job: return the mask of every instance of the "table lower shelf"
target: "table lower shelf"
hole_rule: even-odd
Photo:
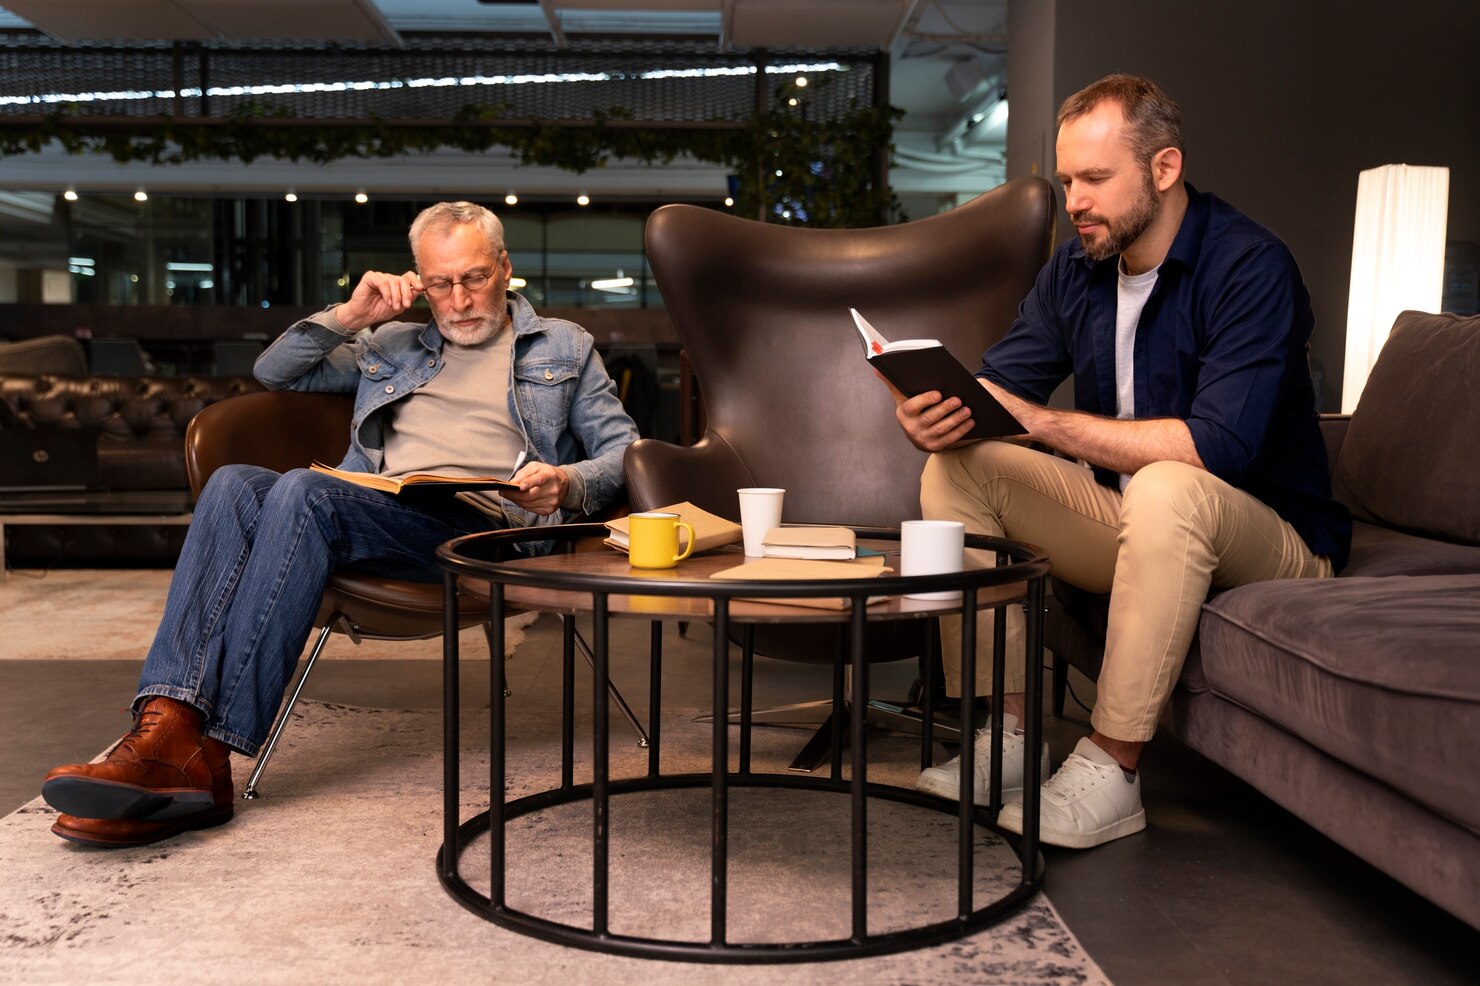
[[[1044,869],[1039,853],[1023,879],[1014,836],[997,830],[982,807],[971,813],[977,833],[977,898],[993,889],[1001,891],[958,910],[953,834],[958,805],[906,788],[870,783],[864,786],[873,834],[891,858],[912,858],[910,885],[871,891],[871,904],[849,914],[850,846],[846,836],[852,784],[824,777],[730,772],[724,778],[731,833],[726,865],[732,883],[723,936],[675,937],[697,932],[708,903],[710,859],[697,860],[708,830],[708,798],[674,802],[672,792],[713,793],[711,773],[655,775],[609,781],[606,793],[613,803],[613,861],[610,915],[601,928],[575,923],[592,917],[572,905],[568,914],[520,909],[519,899],[572,875],[551,867],[579,867],[586,856],[573,832],[569,847],[558,836],[572,819],[563,815],[537,816],[594,799],[594,784],[571,785],[520,798],[505,805],[506,874],[489,893],[482,893],[461,875],[462,861],[471,847],[483,848],[490,829],[490,812],[482,812],[458,826],[455,861],[437,854],[438,875],[445,889],[464,907],[494,924],[557,944],[637,957],[748,964],[829,960],[886,954],[953,941],[1004,920],[1037,892]],[[797,856],[788,866],[805,872],[783,887],[756,883],[753,854],[773,852],[778,843]],[[771,789],[756,799],[784,797],[795,811],[779,819],[763,817],[775,807],[759,804],[747,814],[740,802],[753,789]],[[904,914],[919,909],[921,888],[929,888],[931,920],[900,927]],[[877,932],[866,930],[891,892],[901,900]],[[690,831],[673,831],[674,819],[688,820]],[[518,838],[519,819],[527,819],[531,828]],[[534,869],[522,882],[518,876],[521,867]]]

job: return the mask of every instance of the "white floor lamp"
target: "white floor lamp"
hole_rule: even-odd
[[[1403,310],[1439,312],[1442,298],[1449,173],[1449,168],[1388,165],[1360,172],[1355,220],[1342,401],[1343,414],[1354,410],[1369,374],[1397,316]]]

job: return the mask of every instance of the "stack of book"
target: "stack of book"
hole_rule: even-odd
[[[774,528],[763,539],[765,557],[847,561],[857,557],[855,533],[850,528],[833,526],[786,526]]]

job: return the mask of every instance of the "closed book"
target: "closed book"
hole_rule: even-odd
[[[886,340],[856,309],[849,309],[863,342],[865,354],[870,364],[907,398],[932,390],[942,393],[942,399],[955,396],[971,411],[972,427],[963,440],[969,441],[1026,434],[1026,430],[938,340],[930,339]]]
[[[435,491],[449,493],[464,491],[490,490],[518,491],[520,487],[517,483],[495,477],[483,476],[462,476],[428,473],[416,473],[397,478],[371,473],[341,470],[314,461],[310,469],[364,487],[398,495],[413,491]]]
[[[775,528],[766,534],[763,540],[764,555],[768,557],[825,560],[851,560],[857,556],[855,533],[850,528],[833,526],[784,526]]]
[[[681,503],[658,508],[647,512],[676,514],[679,519],[691,525],[695,533],[694,554],[740,541],[742,537],[742,530],[739,524],[703,510],[686,501]],[[625,553],[629,549],[630,524],[626,516],[605,523],[609,534],[603,543]],[[687,545],[688,539],[687,529],[679,528],[680,552]]]

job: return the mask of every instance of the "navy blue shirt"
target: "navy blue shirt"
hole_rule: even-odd
[[[1346,509],[1332,499],[1324,444],[1319,429],[1307,351],[1314,320],[1308,293],[1292,254],[1274,234],[1210,194],[1199,193],[1188,183],[1189,206],[1140,317],[1133,348],[1135,417],[1185,420],[1203,465],[1213,474],[1263,501],[1292,525],[1315,554],[1327,555],[1339,571],[1348,558],[1352,525]],[[986,351],[979,374],[1026,400],[1043,404],[1061,381],[1073,373],[1075,405],[1081,412],[1116,416],[1115,324],[1119,256],[1092,262],[1076,236],[1058,247],[1019,309],[1017,320],[1004,338]],[[1118,475],[1097,467],[1097,480],[1118,489]]]

